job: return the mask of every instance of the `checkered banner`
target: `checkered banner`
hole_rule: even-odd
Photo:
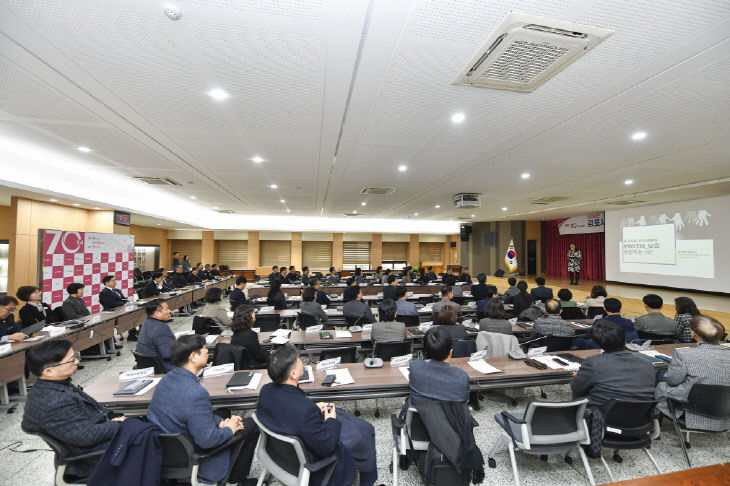
[[[42,252],[40,256],[42,264],[41,285],[43,293],[43,301],[53,308],[61,304],[67,296],[65,290],[68,285],[75,282],[83,283],[85,287],[84,300],[92,313],[100,312],[99,296],[102,286],[102,278],[107,275],[114,275],[117,281],[117,286],[126,296],[131,298],[133,294],[134,252],[134,235],[128,235],[52,230],[40,230],[42,243]]]

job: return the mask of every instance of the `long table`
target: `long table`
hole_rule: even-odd
[[[14,381],[20,381],[20,395],[25,397],[25,351],[29,348],[50,339],[63,339],[71,341],[75,350],[80,351],[99,344],[114,337],[115,327],[120,334],[140,325],[146,317],[143,304],[151,299],[144,299],[126,304],[111,311],[104,311],[81,318],[76,320],[83,322],[84,326],[76,329],[67,329],[63,334],[51,337],[46,333],[42,333],[43,338],[31,341],[11,342],[12,350],[0,356],[0,404],[5,405],[9,403],[7,384]],[[202,287],[181,292],[176,295],[162,294],[158,297],[166,300],[171,308],[176,308],[189,304],[203,296],[206,290],[212,287],[226,288],[234,282],[236,277],[227,277],[220,280],[206,283]],[[111,353],[106,359],[111,359]]]
[[[417,294],[440,294],[441,283],[436,284],[424,285],[418,284],[414,285],[406,284],[408,291]],[[249,298],[266,297],[270,287],[258,286],[250,287],[247,291]],[[289,296],[296,296],[301,295],[303,285],[283,285],[281,289],[283,293]],[[363,295],[376,295],[383,291],[383,284],[375,284],[370,286],[360,285]],[[347,287],[342,284],[338,286],[321,286],[320,290],[324,291],[329,296],[333,294],[341,295]],[[463,291],[470,291],[471,285],[462,285]]]
[[[349,385],[326,387],[321,384],[327,371],[319,371],[313,366],[314,382],[300,385],[305,394],[314,401],[333,401],[401,397],[407,397],[410,391],[408,381],[399,369],[386,365],[381,368],[367,368],[361,363],[341,364],[349,371],[355,382]],[[487,362],[502,371],[498,373],[483,375],[468,365],[468,358],[454,358],[450,364],[463,370],[469,375],[471,391],[475,391],[554,384],[568,384],[572,379],[573,373],[564,369],[551,369],[541,370],[528,366],[521,360],[514,360],[506,356],[488,357]],[[262,374],[261,382],[256,390],[228,392],[225,384],[232,378],[230,374],[200,379],[202,384],[210,394],[213,408],[229,408],[238,409],[255,408],[261,387],[271,381],[265,370],[243,370],[238,373],[251,371]],[[154,393],[154,388],[139,396],[116,397],[112,394],[122,386],[116,377],[106,377],[86,387],[85,391],[103,405],[117,411],[132,414],[145,413]],[[656,350],[671,356],[676,348],[689,346],[683,344],[657,345]],[[599,353],[601,350],[575,350],[570,353],[583,358]],[[664,362],[654,365],[658,369],[666,368],[668,364]]]

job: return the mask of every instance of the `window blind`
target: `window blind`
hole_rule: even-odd
[[[312,270],[328,270],[332,263],[332,242],[328,241],[302,241],[302,260],[303,266],[308,266]]]
[[[382,245],[382,261],[403,261],[407,260],[407,249],[408,243],[404,242],[383,242]]]
[[[245,240],[217,240],[217,250],[216,263],[219,265],[227,265],[232,268],[247,268],[248,260],[248,242]]]
[[[262,240],[260,243],[260,266],[271,266],[276,265],[280,266],[284,265],[289,266],[291,257],[291,241],[271,240]]]
[[[174,239],[171,242],[171,253],[176,251],[180,253],[179,258],[182,263],[183,255],[188,255],[191,261],[191,264],[194,265],[199,262],[206,263],[217,263],[215,262],[202,262],[201,258],[202,252],[202,240]]]
[[[431,264],[443,264],[442,243],[434,242],[421,242],[419,248],[421,262],[427,262]]]
[[[366,269],[370,268],[370,242],[343,242],[343,268],[348,269],[352,269],[357,266]]]

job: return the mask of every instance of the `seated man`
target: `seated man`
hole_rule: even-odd
[[[155,299],[145,303],[145,310],[148,317],[142,324],[136,347],[136,352],[160,357],[167,371],[171,370],[173,366],[170,360],[170,349],[175,337],[169,326],[168,322],[170,319],[171,312],[166,302],[160,299]]]
[[[22,430],[30,434],[41,433],[57,440],[69,448],[72,455],[79,455],[105,449],[119,428],[125,417],[116,417],[78,387],[71,383],[71,378],[77,369],[80,358],[79,353],[75,352],[70,341],[64,340],[48,340],[26,349],[26,364],[29,370],[39,378],[28,393],[21,425]],[[66,474],[80,478],[89,476],[93,470],[98,459],[71,463],[66,470]]]
[[[541,336],[552,335],[558,337],[571,337],[575,335],[575,328],[572,323],[564,320],[560,317],[562,310],[559,302],[554,299],[548,299],[545,305],[546,316],[536,319],[530,336],[533,338]]]
[[[446,274],[442,278],[442,285],[451,287],[456,284],[458,280],[458,276],[457,276],[454,268],[448,266]]]
[[[381,283],[384,285],[388,283],[388,277],[391,275],[392,271],[391,269],[385,269],[384,271],[380,282],[375,282],[377,283]]]
[[[514,277],[509,277],[508,280],[509,288],[505,290],[504,294],[504,303],[510,303],[508,299],[520,293],[520,290],[516,287],[517,279]]]
[[[299,437],[305,448],[308,461],[315,462],[336,453],[338,458],[334,471],[329,481],[329,485],[352,485],[360,471],[360,486],[370,486],[375,483],[377,476],[374,427],[364,420],[350,416],[330,403],[314,403],[305,396],[297,384],[305,372],[296,347],[290,343],[273,350],[269,358],[268,373],[272,381],[261,388],[256,414],[261,423],[274,432]],[[313,473],[309,484],[321,484],[324,470]]]
[[[147,298],[159,296],[162,291],[163,285],[163,274],[159,272],[155,272],[152,276],[151,280],[147,283],[141,293],[140,298]]]
[[[562,308],[571,307],[577,307],[577,303],[573,299],[573,294],[568,288],[562,288],[557,292],[557,296]]]
[[[301,282],[303,286],[309,286],[310,284],[310,271],[308,266],[303,266],[302,271]]]
[[[647,294],[642,298],[647,314],[642,316],[636,317],[634,321],[634,327],[637,332],[643,332],[670,337],[675,335],[677,324],[675,320],[666,316],[661,313],[661,309],[663,306],[663,300],[659,295],[653,294]]]
[[[211,268],[210,264],[205,264],[203,268],[200,271],[201,277],[205,280],[209,280],[212,278],[211,273]]]
[[[203,283],[203,279],[201,275],[200,274],[200,268],[198,267],[194,267],[188,275],[186,280],[188,284],[199,285]]]
[[[477,284],[471,285],[471,294],[473,298],[477,301],[483,300],[487,298],[487,287],[486,280],[487,282],[487,277],[485,273],[479,273],[477,276]]]
[[[172,284],[174,288],[185,288],[187,285],[187,279],[183,271],[183,266],[175,267],[174,274],[172,278]]]
[[[691,389],[694,384],[709,384],[730,386],[730,348],[721,345],[720,341],[725,333],[725,329],[722,324],[712,317],[701,315],[697,315],[690,320],[690,327],[692,335],[699,345],[693,348],[676,348],[663,382],[658,383],[655,394],[656,399],[670,398],[681,401],[687,400]],[[687,427],[711,431],[721,431],[730,429],[730,419],[716,419],[692,413],[685,413],[684,420]],[[666,401],[662,400],[658,406],[659,410],[669,417],[669,410]]]
[[[433,269],[433,266],[429,266],[428,269],[426,276],[430,282],[431,281],[436,280],[437,276]]]
[[[172,281],[168,276],[167,270],[163,268],[159,268],[157,271],[163,275],[162,286],[161,292],[166,293],[173,292],[175,288]]]
[[[291,265],[289,268],[288,274],[286,276],[289,283],[295,283],[298,279],[295,269],[295,265]]]
[[[340,279],[337,275],[335,269],[335,267],[330,267],[329,269],[329,273],[326,278],[326,281],[327,285],[335,285],[339,283],[340,283]]]
[[[540,300],[545,302],[549,299],[553,299],[553,289],[545,287],[545,279],[542,277],[537,277],[535,280],[537,287],[531,289],[530,295],[532,296],[533,300]]]
[[[402,316],[406,315],[413,316],[418,316],[418,309],[415,303],[407,301],[407,287],[403,286],[397,286],[396,289],[396,298],[397,314]]]
[[[423,343],[425,354],[430,360],[415,360],[410,363],[410,372],[409,376],[410,394],[404,409],[409,405],[424,400],[467,402],[469,398],[469,378],[466,372],[458,368],[449,366],[452,355],[453,341],[449,332],[442,326],[430,328],[424,338]]]
[[[244,291],[246,286],[247,280],[245,276],[239,276],[236,280],[236,284],[234,288],[229,297],[230,309],[234,311],[239,305],[244,304],[251,304],[246,297]]]
[[[499,296],[496,286],[492,285],[485,285],[485,293],[486,297],[483,299],[478,301],[476,308],[479,313],[486,313],[486,308],[489,302],[493,299]]]
[[[104,286],[101,290],[99,296],[99,302],[102,306],[103,310],[112,310],[123,305],[129,301],[124,295],[121,290],[117,289],[116,288],[117,283],[114,275],[107,275],[101,280]]]
[[[315,317],[319,323],[326,323],[328,318],[327,313],[324,311],[319,303],[315,302],[316,290],[312,287],[306,287],[302,292],[302,302],[300,310],[301,314],[311,315]]]
[[[11,296],[0,296],[0,343],[5,343],[9,340],[16,341],[20,341],[29,337],[27,334],[23,333],[20,325],[15,322],[13,313],[16,311],[18,304],[18,300]]]
[[[601,409],[611,399],[645,401],[654,400],[655,371],[651,363],[637,356],[625,348],[625,331],[613,322],[602,320],[594,324],[592,331],[593,340],[605,352],[587,357],[570,384],[574,399],[585,397],[589,399],[586,417],[591,429],[591,437],[596,439],[591,442],[589,453],[590,457],[599,457],[603,424]]]
[[[72,283],[67,286],[66,290],[69,296],[64,301],[62,305],[62,310],[67,320],[76,319],[90,315],[90,312],[83,298],[85,286],[81,283]]]
[[[243,436],[243,444],[236,457],[231,457],[234,445],[204,460],[200,465],[197,478],[201,482],[214,484],[223,479],[230,468],[231,473],[227,482],[247,486],[256,484],[256,479],[247,479],[259,433],[258,428],[252,418],[243,419],[239,416],[222,419],[213,413],[209,393],[201,384],[197,374],[207,365],[208,355],[205,338],[199,335],[184,335],[175,341],[171,349],[171,362],[175,367],[162,378],[156,387],[147,412],[148,420],[158,426],[164,433],[183,434],[192,440],[196,447],[203,449],[210,449],[225,443],[235,434],[240,432]]]
[[[321,285],[319,280],[315,278],[311,280],[311,287],[316,290],[316,302],[321,305],[328,305],[332,302],[327,296],[324,291],[320,290]]]
[[[458,281],[462,282],[466,282],[467,284],[471,285],[472,281],[472,276],[471,278],[469,267],[464,267],[463,266],[461,275],[459,277]]]
[[[343,297],[347,302],[343,305],[343,313],[346,318],[349,317],[358,319],[358,323],[359,325],[376,322],[369,305],[362,300],[362,291],[358,285],[354,285],[346,288]]]
[[[394,300],[396,299],[396,289],[398,285],[397,277],[392,274],[387,277],[387,284],[383,288],[383,299],[387,299]]]
[[[452,287],[447,285],[441,286],[441,291],[442,299],[432,305],[432,322],[437,323],[438,319],[438,315],[442,307],[447,306],[447,305],[453,307],[457,312],[457,316],[461,316],[461,306],[452,300],[454,295]]]
[[[220,275],[217,264],[212,264],[211,267],[210,272],[210,276],[213,277],[219,277]]]
[[[629,319],[622,317],[620,313],[622,306],[621,301],[615,298],[608,298],[603,301],[603,306],[606,313],[605,317],[596,322],[604,321],[608,321],[616,324],[624,330],[626,338],[626,342],[631,342],[639,338],[634,329],[634,323]],[[580,339],[575,339],[574,344],[580,349],[593,349],[599,347],[592,338],[592,329],[588,329],[584,337]]]
[[[404,323],[395,321],[396,313],[397,309],[396,304],[393,300],[385,299],[380,303],[378,308],[379,314],[379,322],[372,324],[371,339],[373,343],[380,342],[401,342],[406,340],[406,328]]]
[[[280,277],[279,268],[277,265],[273,265],[275,266],[272,266],[272,271],[268,276],[267,278],[270,284],[273,280],[278,280]]]

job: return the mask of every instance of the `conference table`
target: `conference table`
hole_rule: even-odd
[[[352,384],[328,387],[321,384],[327,372],[312,366],[315,381],[299,385],[310,399],[317,401],[334,401],[405,397],[409,395],[409,382],[400,367],[391,367],[387,362],[382,368],[366,368],[363,363],[349,363],[338,366],[347,369],[354,380]],[[470,390],[476,391],[557,384],[569,384],[574,374],[565,368],[540,370],[525,364],[523,360],[515,360],[506,356],[487,357],[486,362],[501,371],[484,375],[468,364],[470,358],[454,358],[449,364],[466,372],[470,380]],[[201,378],[201,383],[209,393],[213,408],[251,409],[256,407],[261,387],[271,381],[265,370],[242,370],[235,373],[255,372],[262,375],[256,390],[227,391],[226,385],[233,374],[227,374]],[[116,376],[103,378],[85,388],[85,392],[109,409],[128,414],[145,414],[154,393],[154,387],[137,396],[116,396],[112,395],[123,386]],[[676,348],[692,346],[684,344],[657,345],[654,349],[671,357]],[[574,350],[569,353],[582,358],[597,354],[601,350]],[[669,367],[665,361],[654,365],[658,370]]]
[[[19,380],[20,396],[24,397],[26,393],[25,380],[25,351],[30,348],[50,339],[62,339],[71,341],[74,349],[80,351],[99,345],[108,340],[113,340],[115,333],[115,327],[120,334],[138,326],[145,320],[146,316],[143,304],[152,299],[141,299],[124,305],[110,311],[104,311],[74,320],[82,322],[82,326],[74,329],[65,328],[64,332],[52,336],[44,332],[38,338],[33,338],[19,342],[10,342],[11,350],[0,356],[0,405],[6,406],[10,403],[6,384]],[[202,298],[207,290],[212,287],[227,288],[235,281],[235,277],[226,277],[221,279],[204,283],[201,287],[180,291],[176,295],[162,294],[156,298],[164,299],[172,309],[182,307]],[[113,355],[105,353],[102,345],[100,351],[96,357],[111,359]],[[60,328],[64,326],[53,326]]]
[[[433,295],[434,294],[440,294],[441,283],[431,283],[426,285],[418,284],[405,284],[408,291],[413,293]],[[247,289],[248,298],[266,297],[269,290],[269,286],[256,285]],[[281,286],[281,291],[288,296],[299,296],[304,287],[300,284],[285,284]],[[329,296],[334,295],[341,295],[347,287],[345,283],[334,286],[327,286],[323,285],[319,288]],[[364,296],[371,295],[376,295],[382,292],[384,285],[380,284],[374,284],[372,285],[361,285],[360,288]],[[462,285],[456,284],[462,287],[462,291],[470,291],[471,285],[464,283]]]

